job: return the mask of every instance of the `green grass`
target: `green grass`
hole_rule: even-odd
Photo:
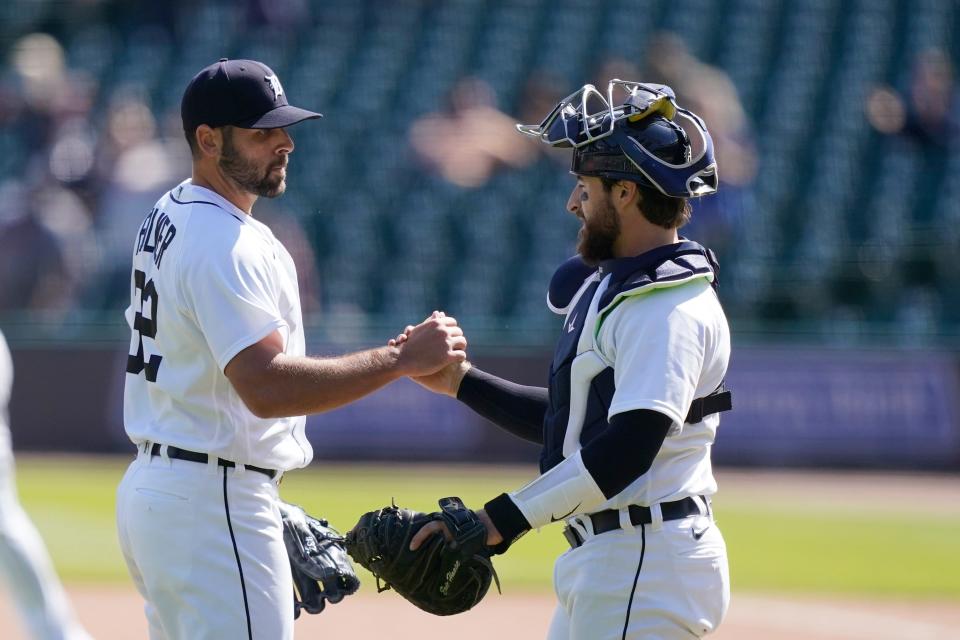
[[[728,542],[733,588],[804,592],[829,592],[862,595],[909,597],[960,597],[960,518],[932,514],[922,517],[902,517],[892,509],[886,512],[879,509],[839,515],[831,511],[827,514],[788,512],[770,504],[724,511],[721,501],[719,523]]]
[[[922,598],[960,598],[960,518],[936,513],[900,515],[894,506],[866,505],[850,509],[804,507],[803,512],[725,492],[716,502],[719,523],[728,542],[733,588],[740,591],[769,591]],[[113,458],[62,458],[18,457],[18,481],[21,499],[47,543],[59,571],[68,582],[126,582],[128,578],[117,545],[114,524],[114,493],[127,461]],[[282,495],[345,531],[363,512],[389,503],[393,497],[399,505],[421,510],[435,510],[437,497],[457,494],[470,506],[477,506],[503,491],[517,488],[532,478],[534,471],[519,468],[326,465],[319,463],[308,470],[288,474],[282,485]],[[567,547],[557,524],[523,537],[508,554],[494,560],[506,592],[550,590],[553,559]]]

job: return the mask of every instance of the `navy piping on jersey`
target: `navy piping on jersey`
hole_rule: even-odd
[[[247,634],[248,640],[252,640],[252,630],[248,600],[241,562],[235,537],[230,516],[227,489],[227,473],[228,469],[224,466],[223,471],[223,490],[224,504],[228,527],[238,568],[246,618]]]
[[[622,636],[622,640],[626,640],[630,616],[630,612],[632,607],[632,603],[636,590],[638,579],[640,574],[645,553],[645,525],[641,524],[641,553],[630,596],[628,603]]]
[[[176,203],[181,205],[194,204],[204,204],[208,205],[213,206],[227,213],[232,216],[239,221],[243,223],[243,220],[228,210],[215,203],[210,202],[206,201],[179,201],[170,191],[170,198]]]

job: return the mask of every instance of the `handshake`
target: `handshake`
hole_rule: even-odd
[[[435,311],[417,326],[408,325],[403,332],[388,341],[388,348],[397,350],[397,364],[403,373],[422,386],[434,392],[455,397],[461,381],[471,365],[467,361],[466,349],[467,340],[456,319],[440,311]]]

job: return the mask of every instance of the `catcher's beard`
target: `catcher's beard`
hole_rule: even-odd
[[[582,259],[589,265],[594,266],[603,261],[614,257],[613,249],[615,243],[621,232],[621,227],[618,215],[608,195],[598,204],[595,214],[589,218],[583,217],[583,227],[579,230],[577,250]]]
[[[277,160],[262,168],[253,161],[247,158],[234,146],[232,131],[225,129],[223,137],[223,148],[218,164],[223,173],[243,189],[258,196],[271,198],[276,197],[284,193],[286,186],[284,172],[273,172],[274,168],[285,166],[285,160]]]

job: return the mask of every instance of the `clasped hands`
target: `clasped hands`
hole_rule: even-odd
[[[467,339],[453,316],[447,316],[443,311],[435,311],[418,325],[408,325],[403,332],[388,341],[388,346],[401,349],[401,360],[406,356],[414,366],[408,366],[412,371],[407,374],[412,380],[431,391],[449,396],[456,397],[462,379],[471,366],[467,359],[466,353]]]

